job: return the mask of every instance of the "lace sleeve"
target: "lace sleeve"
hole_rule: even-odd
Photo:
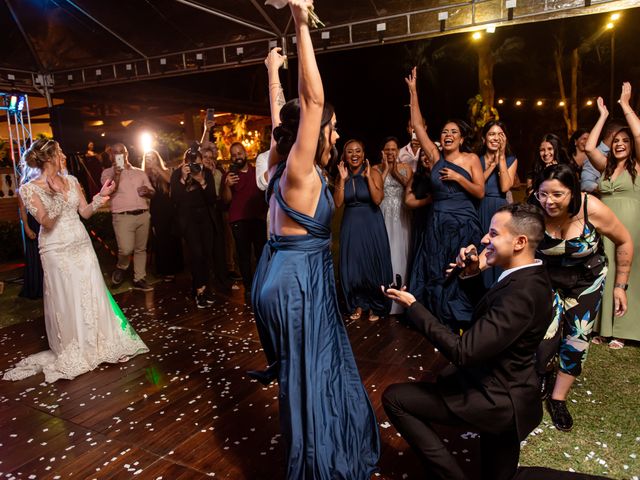
[[[69,175],[66,177],[72,184],[71,188],[75,189],[78,196],[79,203],[78,204],[78,211],[83,218],[89,218],[105,203],[105,199],[98,194],[93,197],[92,202],[87,203],[85,199],[85,192],[76,177]]]
[[[101,194],[95,194],[92,201],[90,204],[93,213],[95,213],[105,202],[105,198],[100,195]]]
[[[33,198],[34,194],[34,187],[28,183],[20,187],[19,194],[27,210],[34,218],[38,218],[38,207],[36,206]]]
[[[29,183],[20,188],[20,194],[29,213],[42,225],[49,229],[53,224],[55,219],[61,214],[64,207],[64,196],[60,193],[50,194],[36,186]]]

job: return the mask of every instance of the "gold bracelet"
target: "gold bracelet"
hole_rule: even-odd
[[[631,112],[624,113],[624,116],[631,115],[629,114],[634,114],[635,112],[633,111],[629,111]]]
[[[280,87],[281,89],[281,83],[279,82],[275,83],[271,83],[270,82],[269,87],[276,86]]]

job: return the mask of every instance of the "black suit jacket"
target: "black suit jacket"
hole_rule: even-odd
[[[534,354],[546,331],[552,316],[552,288],[544,266],[540,265],[517,270],[495,285],[481,297],[484,290],[480,276],[461,281],[465,289],[479,299],[475,308],[472,327],[461,336],[454,333],[417,301],[408,310],[408,318],[439,350],[452,363],[438,375],[438,386],[449,408],[459,417],[483,431],[497,434],[513,427],[514,417],[519,439],[523,439],[541,422],[542,410],[537,376],[534,367]]]

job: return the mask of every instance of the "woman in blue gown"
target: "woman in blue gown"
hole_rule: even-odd
[[[18,296],[30,299],[40,299],[43,295],[43,291],[44,275],[39,251],[38,240],[38,233],[40,229],[40,225],[34,217],[26,210],[20,197],[19,196],[20,211],[24,233],[25,249],[25,257],[24,280],[23,287]]]
[[[511,155],[507,138],[507,131],[504,122],[493,120],[486,123],[482,131],[483,142],[479,157],[484,172],[485,188],[485,195],[480,203],[478,211],[482,234],[488,232],[492,217],[499,208],[507,203],[506,195],[513,186],[517,170],[518,161],[515,156]],[[490,288],[498,279],[503,270],[497,267],[482,272],[483,280],[486,288]]]
[[[338,167],[339,173],[335,186],[334,197],[336,208],[345,205],[340,232],[340,281],[351,320],[358,320],[364,311],[369,311],[369,321],[377,321],[381,315],[388,315],[392,303],[381,292],[380,285],[389,285],[392,281],[393,275],[389,242],[383,215],[379,207],[384,195],[382,175],[377,167],[371,167],[365,158],[364,145],[359,140],[349,140],[344,147],[343,158]]]
[[[339,312],[330,245],[331,241],[330,224],[334,205],[322,170],[334,155],[337,134],[333,109],[325,103],[322,82],[317,68],[308,26],[308,1],[289,0],[296,28],[299,69],[299,98],[285,104],[277,72],[285,59],[274,48],[267,58],[273,123],[280,125],[274,129],[269,164],[270,239],[264,249],[253,281],[252,298],[258,331],[269,366],[265,372],[252,372],[263,384],[277,378],[279,385],[280,422],[287,455],[286,478],[291,480],[312,479],[332,480],[337,479],[368,480],[376,468],[380,448],[376,418],[359,376],[348,337]]]
[[[418,246],[410,280],[410,292],[420,301],[443,323],[455,330],[469,328],[473,310],[472,303],[456,281],[447,281],[445,271],[458,255],[460,248],[473,244],[478,245],[482,235],[477,210],[477,202],[484,196],[484,182],[482,166],[477,156],[470,152],[468,137],[470,129],[465,122],[458,120],[448,121],[443,127],[440,137],[442,153],[428,137],[419,107],[416,85],[416,68],[406,80],[409,87],[412,125],[425,152],[431,162],[432,205],[426,229]]]

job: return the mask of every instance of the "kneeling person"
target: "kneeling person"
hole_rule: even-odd
[[[439,375],[436,383],[417,382],[391,385],[383,394],[383,406],[393,424],[421,458],[427,469],[436,478],[454,480],[466,478],[462,470],[432,427],[432,423],[454,425],[479,431],[481,435],[482,479],[492,480],[511,479],[516,475],[521,441],[539,424],[543,415],[534,360],[534,355],[552,317],[552,290],[545,268],[535,257],[535,250],[544,233],[544,217],[538,207],[522,204],[511,204],[500,208],[492,218],[489,232],[481,239],[486,248],[486,261],[489,266],[501,267],[504,271],[495,284],[486,292],[479,274],[479,260],[472,245],[460,251],[457,262],[460,267],[466,265],[459,280],[476,304],[471,328],[459,336],[446,327],[408,292],[392,289],[387,289],[387,296],[406,307],[409,320],[451,363]]]

